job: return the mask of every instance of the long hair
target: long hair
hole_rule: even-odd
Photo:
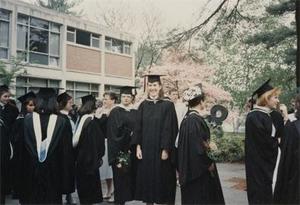
[[[28,98],[22,103],[21,108],[21,112],[24,116],[25,115],[29,112],[27,112],[27,108],[26,108],[28,104],[32,101],[35,106],[36,104],[35,98]]]
[[[71,96],[67,96],[66,98],[61,100],[58,104],[58,108],[59,110],[63,110],[66,106],[69,100],[73,99],[72,98]]]
[[[39,92],[36,97],[36,104],[35,111],[40,114],[57,114],[58,112],[58,107],[56,97],[55,95],[48,98],[43,98],[43,97],[39,95]]]
[[[96,102],[94,101],[89,101],[87,102],[81,106],[81,107],[78,112],[79,115],[82,116],[86,114],[90,114],[94,112],[96,109]]]

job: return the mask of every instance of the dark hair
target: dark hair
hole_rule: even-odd
[[[35,111],[40,114],[42,113],[51,114],[56,114],[58,113],[58,109],[57,100],[55,95],[50,97],[51,98],[43,98],[38,94],[37,93],[36,100],[36,104]]]
[[[67,96],[67,97],[63,99],[59,102],[58,101],[58,106],[59,110],[60,110],[64,109],[68,102],[68,101],[72,99],[72,97],[71,96]]]
[[[189,101],[188,100],[188,105],[190,108],[194,107],[198,105],[205,100],[205,95],[203,94],[199,96]]]
[[[296,111],[295,115],[297,119],[300,119],[300,94],[297,94],[295,98],[295,107]]]
[[[25,114],[23,115],[27,114],[27,108],[26,108],[28,104],[32,101],[35,106],[36,104],[35,98],[28,98],[22,103],[21,108],[21,113]]]
[[[1,89],[0,92],[0,97],[6,93],[9,93],[9,90],[3,89]]]
[[[103,98],[106,94],[107,95],[111,98],[110,99],[115,101],[115,104],[117,102],[118,98],[117,94],[113,92],[106,92],[103,94]]]
[[[89,101],[87,102],[81,106],[78,112],[79,115],[81,116],[85,114],[90,114],[96,109],[96,105],[95,103],[97,102],[93,101]]]

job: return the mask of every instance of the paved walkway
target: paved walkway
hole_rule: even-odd
[[[235,164],[225,163],[219,163],[221,164],[217,164],[217,166],[221,180],[221,182],[225,199],[226,204],[231,205],[240,205],[247,204],[247,198],[245,190],[244,192],[245,169],[244,164],[239,164],[233,163]],[[176,201],[175,205],[180,205],[181,203],[179,186],[177,189]],[[7,200],[7,204],[18,204],[18,200],[11,200],[8,196]],[[125,204],[129,205],[139,205],[144,204],[138,201],[133,201]],[[104,202],[100,205],[107,205],[110,203]],[[103,191],[105,194],[105,186],[103,186]],[[77,196],[75,196],[75,200],[79,201]]]

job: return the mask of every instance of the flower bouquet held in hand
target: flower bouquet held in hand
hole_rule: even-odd
[[[125,151],[120,151],[118,154],[117,160],[116,164],[117,168],[121,169],[125,172],[129,171],[130,165],[131,167],[130,151],[124,152]]]

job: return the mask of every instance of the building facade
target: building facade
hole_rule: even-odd
[[[13,91],[17,97],[24,94],[34,87],[48,87],[61,88],[67,91],[78,103],[80,97],[89,94],[93,94],[99,96],[106,90],[113,90],[117,91],[119,86],[130,85],[134,85],[134,78],[135,74],[134,63],[134,40],[132,36],[128,34],[111,30],[98,24],[81,19],[77,17],[59,13],[55,11],[39,7],[17,0],[0,0],[0,60],[9,65],[10,59],[16,57],[21,58],[25,65],[25,72],[20,74],[12,85]]]

